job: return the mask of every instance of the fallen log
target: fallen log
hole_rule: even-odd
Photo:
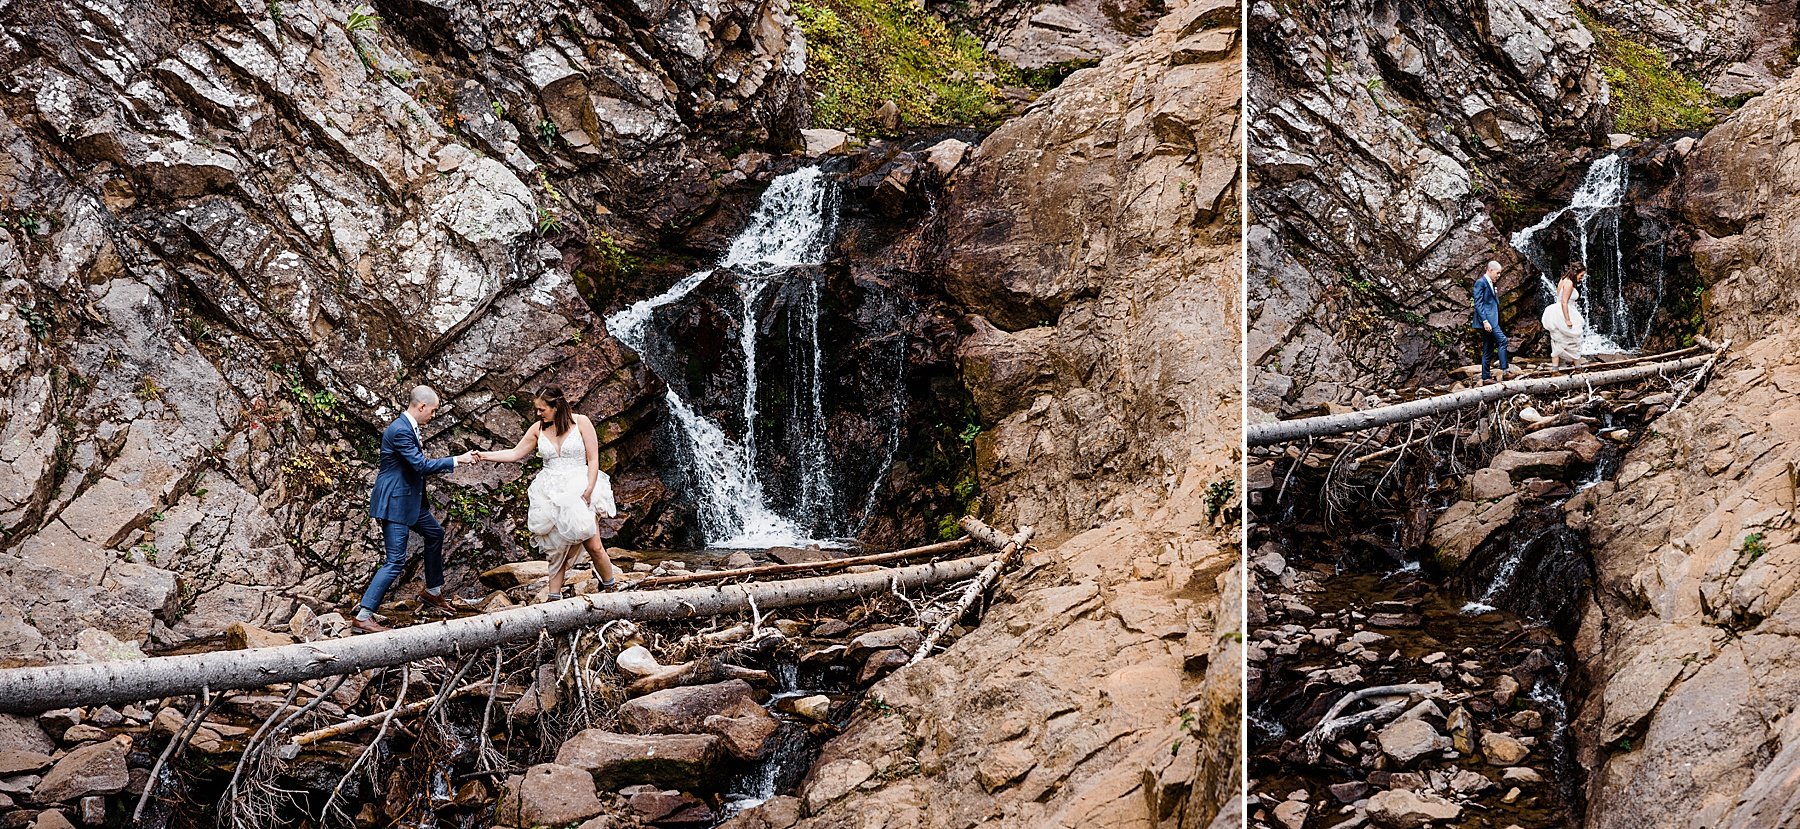
[[[647,578],[632,584],[630,589],[638,589],[742,578],[844,569],[861,565],[876,565],[902,560],[965,550],[975,542],[970,537],[951,541],[884,553],[835,559],[826,561],[768,565],[711,572]]]
[[[213,693],[350,673],[534,639],[542,633],[556,634],[617,619],[660,621],[705,617],[748,610],[752,605],[768,609],[834,602],[968,578],[980,572],[996,558],[987,555],[872,572],[780,581],[654,591],[595,594],[487,614],[426,623],[352,638],[264,648],[82,664],[0,669],[0,712],[31,713],[70,706],[131,702],[195,693],[208,686]]]
[[[972,537],[997,550],[999,554],[980,573],[976,579],[964,592],[954,609],[937,622],[907,664],[917,664],[928,656],[936,644],[950,629],[996,581],[1001,572],[1015,563],[1035,531],[1030,526],[1022,527],[1010,538],[972,517],[964,517],[959,524]]]
[[[1247,446],[1264,446],[1323,436],[1344,434],[1444,413],[1521,394],[1551,394],[1597,386],[1622,384],[1652,377],[1684,372],[1704,365],[1717,358],[1715,353],[1632,367],[1529,379],[1513,380],[1388,406],[1340,414],[1248,425],[1245,430]]]

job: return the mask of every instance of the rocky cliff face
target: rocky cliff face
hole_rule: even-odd
[[[800,44],[782,2],[657,4],[378,2],[378,19],[336,0],[2,4],[0,139],[6,232],[0,236],[0,377],[0,525],[8,587],[0,606],[16,654],[75,645],[75,633],[89,626],[133,641],[153,632],[164,641],[215,632],[225,621],[282,619],[295,597],[326,596],[365,576],[375,548],[362,511],[376,436],[410,383],[432,382],[453,406],[426,433],[437,452],[508,442],[524,425],[506,398],[554,378],[601,424],[607,461],[645,536],[655,537],[666,495],[652,469],[643,372],[602,330],[571,276],[609,281],[611,302],[629,301],[629,285],[600,255],[703,220],[747,167],[726,157],[727,142],[787,142],[803,117]],[[459,525],[482,517],[477,497],[447,510]],[[454,476],[465,485],[501,474],[477,468]],[[476,548],[494,540],[456,534]]]
[[[1800,178],[1793,173],[1791,126],[1800,110],[1800,82],[1789,78],[1706,135],[1689,158],[1685,205],[1688,219],[1701,230],[1694,261],[1708,287],[1707,322],[1714,337],[1734,339],[1733,355],[1719,364],[1710,386],[1678,411],[1662,418],[1625,460],[1616,487],[1596,498],[1590,532],[1599,584],[1578,644],[1596,684],[1581,708],[1580,725],[1591,773],[1588,814],[1593,827],[1773,826],[1787,820],[1800,798],[1795,773],[1800,757],[1800,720],[1792,715],[1800,690],[1800,652],[1793,646],[1796,614],[1795,472],[1800,374],[1795,337],[1787,330],[1799,300],[1790,256],[1792,228],[1800,215]]]
[[[1516,260],[1495,222],[1495,207],[1571,185],[1558,179],[1560,163],[1604,128],[1608,98],[1589,32],[1563,0],[1479,0],[1459,3],[1365,2],[1327,6],[1256,3],[1251,8],[1249,155],[1252,217],[1247,236],[1250,392],[1252,409],[1277,414],[1355,400],[1361,391],[1426,379],[1465,355],[1469,284],[1487,259]],[[1508,292],[1528,276],[1515,267],[1499,287]]]
[[[1665,53],[1681,71],[1698,78],[1715,94],[1726,97],[1763,92],[1773,86],[1794,67],[1793,58],[1788,49],[1796,34],[1796,8],[1790,3],[1750,1],[1702,5],[1675,5],[1646,0],[1600,0],[1582,5],[1598,19]]]
[[[1173,7],[1148,37],[1068,81],[983,142],[950,183],[948,289],[975,319],[961,350],[963,378],[990,429],[977,442],[984,489],[1006,520],[1037,525],[1047,537],[1012,577],[981,625],[944,653],[881,681],[845,733],[828,744],[799,792],[811,814],[804,827],[1235,826],[1240,665],[1237,540],[1212,509],[1235,515],[1236,504],[1212,483],[1236,479],[1236,167],[1238,10],[1227,2],[1190,2]],[[752,811],[742,825],[765,826]]]

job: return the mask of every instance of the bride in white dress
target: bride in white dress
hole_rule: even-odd
[[[1586,323],[1582,316],[1576,294],[1577,286],[1585,278],[1585,268],[1579,263],[1572,263],[1565,271],[1557,287],[1557,300],[1543,311],[1540,321],[1551,341],[1551,369],[1559,368],[1565,361],[1572,366],[1580,366],[1583,362],[1581,355],[1581,342]]]
[[[536,545],[549,559],[549,580],[545,600],[561,600],[568,568],[577,563],[584,548],[598,568],[601,590],[616,587],[617,575],[604,546],[596,519],[597,512],[611,517],[618,514],[608,476],[599,469],[599,442],[590,418],[574,413],[561,387],[548,385],[533,400],[538,418],[512,450],[475,452],[478,461],[519,462],[535,451],[545,464],[528,489],[528,526]]]

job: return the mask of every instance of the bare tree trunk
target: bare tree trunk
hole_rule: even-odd
[[[648,578],[634,584],[632,588],[637,589],[743,578],[845,569],[859,565],[884,564],[896,561],[965,550],[974,543],[970,537],[946,542],[883,553],[804,563],[764,565],[730,570]]]
[[[1250,446],[1265,446],[1314,437],[1348,433],[1440,414],[1520,394],[1551,394],[1597,386],[1621,384],[1657,376],[1678,374],[1707,364],[1716,358],[1717,354],[1704,354],[1676,360],[1618,369],[1601,370],[1558,376],[1514,380],[1362,411],[1269,423],[1248,424],[1246,428],[1246,443]]]
[[[782,581],[655,591],[596,594],[476,616],[464,617],[338,640],[265,648],[74,665],[0,669],[0,712],[29,713],[70,706],[129,702],[195,693],[208,686],[214,693],[349,673],[534,639],[543,631],[552,635],[621,618],[648,621],[694,618],[748,610],[752,602],[764,609],[826,603],[969,578],[995,560],[991,555],[878,571]]]
[[[954,609],[937,622],[907,664],[917,664],[928,656],[937,643],[949,630],[995,582],[1003,571],[1015,563],[1034,532],[1032,526],[1021,527],[1015,535],[1009,538],[973,517],[964,517],[959,524],[972,536],[1000,552],[980,573],[964,592]]]

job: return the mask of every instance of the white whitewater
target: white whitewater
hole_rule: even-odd
[[[1549,303],[1556,302],[1556,276],[1545,272],[1547,259],[1536,237],[1565,215],[1571,215],[1576,226],[1577,253],[1589,276],[1577,290],[1581,312],[1588,324],[1583,334],[1581,354],[1631,353],[1644,336],[1624,299],[1625,272],[1619,226],[1622,205],[1629,183],[1627,162],[1623,154],[1612,154],[1593,162],[1567,206],[1548,214],[1535,224],[1512,235],[1511,244],[1539,268],[1539,275]]]
[[[767,288],[794,267],[822,265],[829,243],[833,189],[820,169],[809,166],[776,178],[764,193],[747,227],[734,240],[716,267],[692,273],[662,294],[619,311],[606,320],[608,331],[639,354],[645,354],[654,311],[684,298],[718,270],[727,270],[738,277],[736,288],[742,300],[739,338],[745,384],[743,403],[744,433],[741,441],[733,441],[720,426],[698,413],[671,388],[667,395],[671,414],[686,443],[701,527],[710,546],[729,548],[797,546],[815,542],[801,523],[778,513],[770,504],[755,465],[757,438],[757,312]],[[829,491],[829,470],[823,467],[823,423],[817,336],[813,337],[812,387],[809,399],[814,408],[811,425],[817,427],[818,463],[807,457],[801,491]],[[809,312],[817,317],[816,284],[812,291]],[[805,482],[816,474],[825,482]],[[816,335],[816,317],[810,323]]]

